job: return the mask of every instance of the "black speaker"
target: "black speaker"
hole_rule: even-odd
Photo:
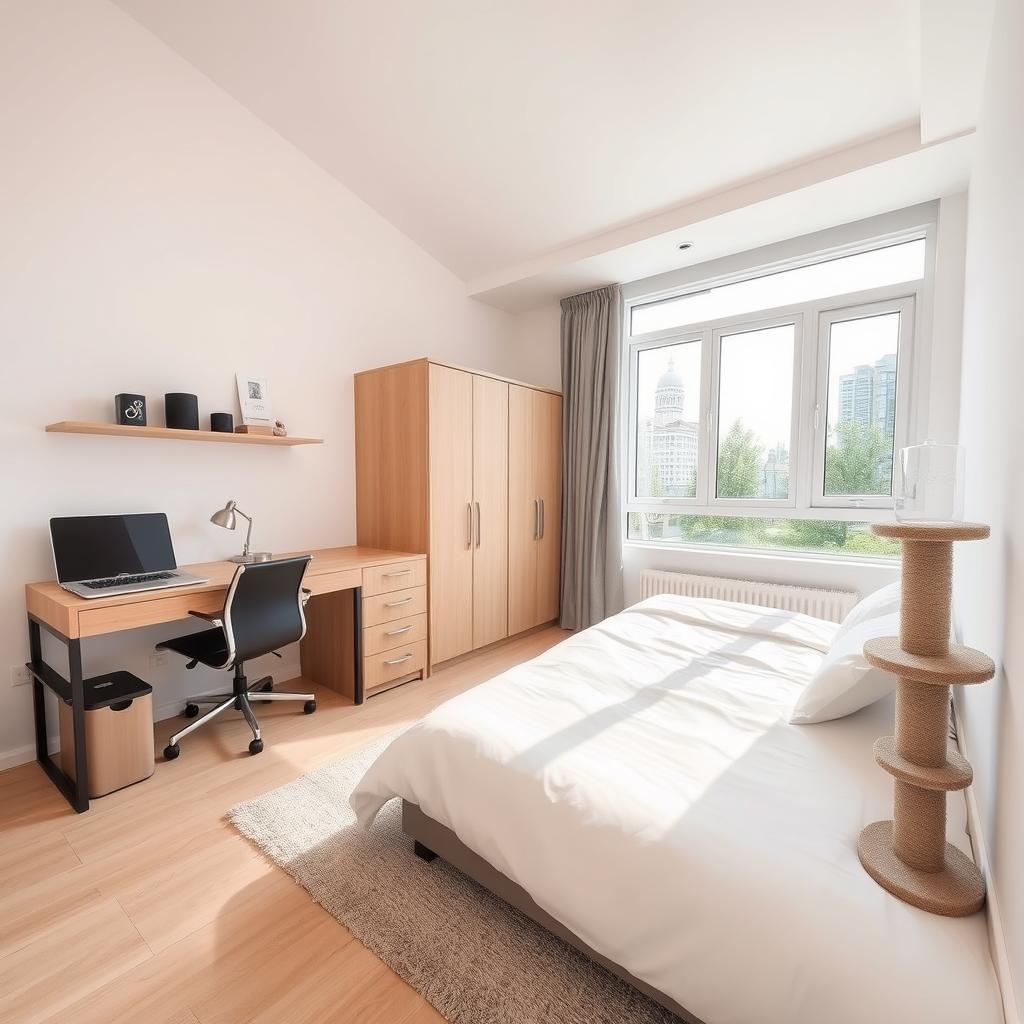
[[[115,396],[115,404],[117,423],[123,425],[147,426],[145,395],[122,393]]]
[[[211,431],[216,432],[220,432],[233,433],[234,428],[233,421],[233,414],[224,412],[215,412],[210,414]]]
[[[167,428],[195,430],[199,430],[199,419],[198,400],[196,395],[184,393],[166,393],[165,398],[165,420]]]

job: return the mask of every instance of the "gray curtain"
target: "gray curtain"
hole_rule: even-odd
[[[561,599],[561,627],[583,629],[623,609],[623,593],[618,428],[619,375],[622,309],[621,289],[615,285],[561,300],[561,363],[563,396],[563,517]]]

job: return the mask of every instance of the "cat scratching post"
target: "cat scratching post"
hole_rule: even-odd
[[[874,822],[861,830],[857,852],[866,871],[879,885],[906,902],[930,912],[947,916],[964,916],[980,910],[985,900],[984,878],[969,857],[946,841],[946,793],[969,787],[973,774],[969,761],[948,745],[950,685],[986,682],[995,674],[994,664],[984,653],[949,643],[950,628],[953,542],[987,538],[990,528],[983,524],[898,522],[874,525],[873,533],[902,541],[902,568],[900,636],[869,640],[863,649],[868,663],[898,676],[895,736],[882,737],[874,744],[875,761],[895,778],[894,819]]]

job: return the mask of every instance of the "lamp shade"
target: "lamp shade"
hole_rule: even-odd
[[[217,511],[211,516],[210,520],[213,524],[223,528],[232,530],[236,528],[235,500],[230,500],[225,507]]]

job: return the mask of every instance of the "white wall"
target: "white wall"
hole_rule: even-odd
[[[112,4],[99,0],[0,0],[0,139],[0,345],[0,484],[4,498],[0,529],[0,766],[31,757],[31,688],[10,686],[10,667],[28,658],[22,583],[53,576],[46,523],[50,515],[143,510],[167,511],[181,563],[215,558],[240,550],[241,537],[210,526],[208,516],[231,496],[256,516],[255,542],[274,551],[354,542],[352,371],[423,354],[520,376],[510,316],[467,299],[462,283],[340,185]],[[61,419],[110,420],[116,391],[146,393],[152,422],[162,422],[164,391],[197,392],[204,420],[211,410],[234,410],[234,371],[261,372],[271,380],[275,410],[293,432],[324,437],[323,447],[284,449],[46,434],[43,425]],[[187,623],[85,643],[86,673],[124,666],[157,683],[157,705],[178,705],[187,688],[213,688],[214,675],[185,677],[180,659],[155,672],[148,662],[152,644]],[[284,677],[297,666],[293,650],[288,665],[270,664]]]
[[[1019,0],[998,0],[969,197],[960,436],[967,451],[967,517],[992,524],[991,540],[961,546],[957,557],[956,595],[966,643],[989,653],[1002,667],[995,682],[964,689],[959,701],[962,729],[975,773],[973,791],[983,821],[981,849],[1006,942],[1009,970],[1016,992],[1024,989],[1024,807],[1020,796],[1024,767],[1024,713],[1021,668],[1024,651],[1024,525],[1024,436],[1020,403],[1024,338],[1020,298],[1024,272],[1021,245],[1024,238],[1024,69],[1019,52],[1024,36],[1024,7]]]
[[[529,380],[553,388],[561,388],[560,341],[561,307],[557,301],[517,315],[514,319],[512,341],[521,374]]]

